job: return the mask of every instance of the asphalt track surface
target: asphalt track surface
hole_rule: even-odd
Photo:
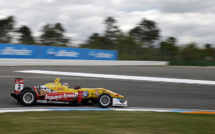
[[[203,67],[182,67],[160,66],[124,66],[112,67],[114,66],[106,67],[66,67],[58,66],[60,67],[52,66],[39,66],[35,67],[31,66],[25,67],[19,66],[21,67],[0,67],[0,108],[19,108],[24,106],[19,103],[13,98],[9,94],[14,91],[14,78],[19,77],[24,78],[25,82],[25,86],[41,85],[47,83],[52,82],[57,76],[64,82],[69,83],[70,87],[74,87],[76,84],[85,87],[93,88],[97,87],[101,87],[109,89],[123,95],[128,101],[128,107],[161,108],[184,109],[194,109],[215,110],[215,89],[214,85],[185,84],[181,83],[174,83],[152,82],[145,81],[125,80],[113,79],[97,78],[85,77],[53,75],[19,73],[14,71],[27,70],[41,70],[58,71],[75,72],[109,74],[139,76],[159,77],[164,78],[176,78],[187,79],[204,80],[208,80],[215,81],[215,68]],[[32,107],[52,107],[53,105],[47,104],[38,104]],[[55,107],[61,107],[61,105],[54,105]],[[99,107],[97,106],[91,106],[94,107]]]

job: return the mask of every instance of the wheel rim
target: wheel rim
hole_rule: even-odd
[[[104,106],[108,106],[110,103],[110,97],[106,95],[103,95],[100,99],[100,103]]]
[[[34,99],[34,95],[32,93],[28,92],[26,93],[25,93],[23,97],[23,101],[28,104],[33,102]]]

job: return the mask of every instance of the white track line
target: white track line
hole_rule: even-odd
[[[65,108],[66,107],[59,108],[61,107],[54,108],[50,107],[50,108],[45,107],[47,108],[0,108],[0,113],[20,112],[33,112],[50,111],[111,111],[109,110],[116,111],[134,111],[151,112],[168,112],[185,113],[200,113],[211,114],[215,114],[215,110],[209,110],[191,109],[177,109],[159,108],[134,108],[130,107],[126,108],[91,108],[87,107]]]
[[[86,73],[76,72],[66,72],[56,71],[38,70],[23,70],[19,71],[15,71],[15,72],[26,73],[43,74],[55,75],[72,76],[86,77],[103,78],[115,79],[128,80],[146,81],[155,82],[162,82],[177,83],[194,84],[200,84],[211,85],[215,85],[215,81],[203,80],[184,79],[174,78],[167,78],[155,77],[139,76],[135,76],[121,75],[103,74]]]
[[[53,110],[45,109],[0,109],[0,113],[4,113],[13,112],[33,112],[46,111],[51,111]]]

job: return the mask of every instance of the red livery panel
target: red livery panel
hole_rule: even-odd
[[[82,100],[83,95],[83,91],[78,91],[78,102],[79,104]]]
[[[54,101],[70,101],[76,98],[77,97],[77,93],[73,93],[71,92],[67,93],[69,92],[58,92],[56,93],[47,93],[45,96],[45,100]]]

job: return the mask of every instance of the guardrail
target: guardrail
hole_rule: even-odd
[[[93,60],[117,60],[118,51],[108,50],[88,49],[76,48],[56,47],[43,46],[29,45],[9,44],[0,44],[0,58],[12,58],[31,59],[74,59]]]

